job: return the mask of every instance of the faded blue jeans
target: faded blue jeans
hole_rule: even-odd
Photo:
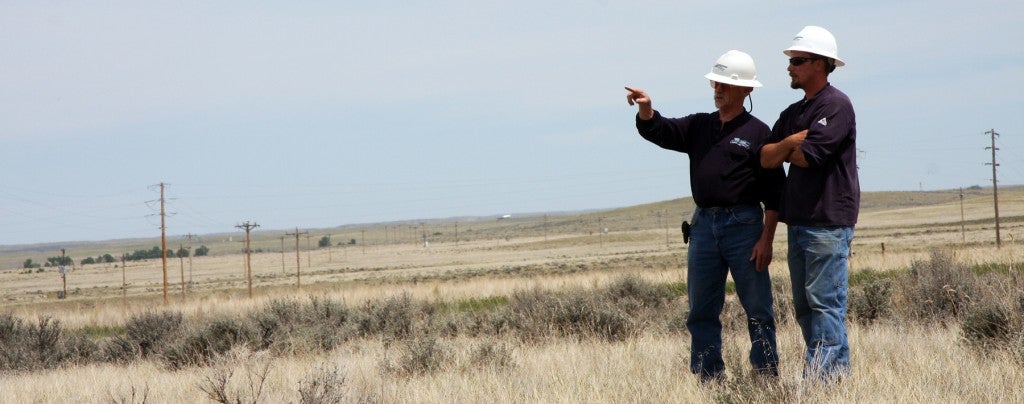
[[[848,259],[854,231],[853,226],[810,227],[806,226],[788,226],[788,255],[796,319],[801,328],[806,347],[804,373],[804,378],[824,381],[844,378],[850,376],[850,354],[845,321],[848,295]]]
[[[723,309],[727,274],[731,272],[739,300],[746,313],[748,330],[751,343],[749,359],[756,373],[777,375],[778,359],[771,282],[768,271],[758,272],[750,259],[753,249],[763,230],[763,211],[758,204],[728,208],[697,208],[692,219],[690,243],[688,253],[687,283],[689,299],[689,313],[686,324],[692,339],[690,369],[703,380],[723,377],[725,371],[722,356],[722,326],[720,315]]]

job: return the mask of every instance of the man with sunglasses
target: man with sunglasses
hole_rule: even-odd
[[[691,334],[690,370],[704,381],[723,380],[725,371],[722,355],[722,325],[720,318],[724,303],[727,274],[731,272],[739,300],[746,313],[751,346],[749,358],[756,376],[777,377],[778,362],[772,292],[768,267],[772,259],[772,245],[777,222],[777,210],[784,179],[783,168],[765,169],[760,166],[759,152],[771,133],[768,126],[745,110],[744,102],[755,87],[761,87],[752,58],[745,53],[733,50],[722,55],[707,76],[713,89],[716,112],[692,114],[681,118],[665,118],[652,108],[650,97],[641,89],[626,87],[628,104],[638,104],[636,127],[643,138],[663,148],[689,154],[691,193],[697,206],[693,216],[687,262],[687,284],[690,310],[687,319],[687,327]]]
[[[848,97],[829,83],[828,76],[836,68],[846,64],[838,57],[835,37],[822,27],[808,26],[799,32],[784,53],[790,57],[788,70],[792,88],[803,90],[804,98],[784,109],[772,130],[772,139],[761,150],[761,163],[765,168],[780,167],[784,161],[790,163],[781,205],[780,220],[787,224],[788,256],[795,312],[806,345],[804,377],[811,380],[836,381],[850,375],[850,353],[845,324],[848,286],[848,259],[860,204],[860,191],[856,159],[856,130],[854,109]]]

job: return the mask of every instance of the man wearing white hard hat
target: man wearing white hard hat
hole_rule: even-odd
[[[804,97],[784,110],[773,128],[772,142],[762,149],[761,158],[763,167],[780,167],[784,161],[790,163],[779,219],[787,225],[788,253],[795,312],[806,345],[804,378],[830,381],[850,376],[850,353],[845,324],[848,286],[848,259],[860,205],[860,191],[856,157],[856,127],[854,110],[848,97],[829,83],[828,75],[845,62],[839,58],[835,39],[829,31],[817,26],[807,26],[798,33],[784,53],[790,57],[788,70],[792,88],[803,90]]]
[[[687,261],[687,281],[689,308],[687,327],[691,334],[690,369],[703,381],[722,380],[725,374],[722,352],[722,325],[720,318],[724,303],[727,274],[732,274],[739,300],[746,313],[750,345],[749,359],[756,375],[774,377],[779,374],[772,292],[768,267],[772,259],[772,244],[777,223],[777,210],[785,175],[781,168],[765,169],[759,165],[759,151],[771,134],[768,126],[745,110],[744,103],[754,88],[761,87],[752,58],[746,53],[733,50],[722,55],[705,77],[710,80],[717,112],[699,113],[679,118],[666,118],[652,108],[650,97],[641,89],[626,87],[628,104],[639,104],[636,127],[643,138],[663,148],[688,154],[691,191],[697,207],[693,215]]]

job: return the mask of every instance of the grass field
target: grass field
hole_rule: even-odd
[[[326,349],[264,350],[242,344],[222,353],[209,363],[173,368],[155,357],[122,363],[98,361],[2,373],[0,400],[5,402],[112,401],[190,402],[208,400],[217,390],[244,402],[304,402],[316,392],[348,402],[721,402],[785,401],[1024,402],[1023,347],[1024,330],[1018,314],[1010,313],[1006,323],[1012,328],[1000,347],[979,349],[961,323],[972,316],[968,310],[941,321],[919,321],[896,314],[868,323],[850,322],[855,378],[836,386],[809,385],[799,378],[803,345],[793,321],[780,323],[779,334],[783,375],[777,383],[756,383],[744,377],[746,334],[736,323],[743,313],[734,305],[727,306],[726,350],[730,379],[719,386],[700,386],[686,370],[689,336],[671,326],[686,298],[675,294],[666,305],[643,313],[653,319],[634,326],[623,337],[605,338],[588,334],[543,334],[539,339],[518,334],[466,333],[461,322],[445,335],[435,308],[418,313],[412,329],[433,331],[396,337],[378,333],[348,337]],[[251,298],[240,233],[204,236],[200,242],[211,249],[211,256],[167,260],[167,300],[164,304],[164,271],[160,260],[78,266],[66,277],[68,298],[55,299],[63,284],[55,269],[26,270],[19,267],[28,258],[40,263],[64,249],[76,259],[152,248],[160,239],[0,247],[0,311],[31,322],[43,316],[59,321],[65,333],[102,342],[122,334],[133,317],[160,310],[181,313],[186,322],[205,325],[221,318],[246,316],[282,301],[308,302],[312,298],[339,302],[354,310],[398,297],[433,307],[470,307],[469,312],[495,316],[525,291],[563,296],[603,290],[629,276],[672,289],[685,279],[685,247],[678,233],[678,223],[694,211],[689,198],[592,213],[415,221],[309,230],[310,239],[300,238],[300,252],[282,230],[253,232]],[[865,193],[851,261],[852,279],[891,279],[934,257],[935,249],[949,252],[949,260],[965,268],[998,268],[1000,282],[981,277],[966,302],[973,307],[990,300],[1010,309],[1024,302],[1019,273],[1024,260],[1024,187],[1000,189],[1002,248],[996,248],[990,190],[953,191]],[[776,234],[772,275],[778,301],[788,293],[785,225]],[[911,295],[896,285],[891,304],[897,311],[914,303],[899,300]],[[321,236],[330,236],[332,248],[315,248]],[[432,365],[412,372],[400,371],[413,363]]]

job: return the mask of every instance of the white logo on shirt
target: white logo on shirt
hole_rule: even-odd
[[[827,121],[824,117],[818,121],[819,124],[823,126],[827,126]]]
[[[738,137],[731,140],[730,143],[744,148],[749,150],[751,147],[751,143]]]

